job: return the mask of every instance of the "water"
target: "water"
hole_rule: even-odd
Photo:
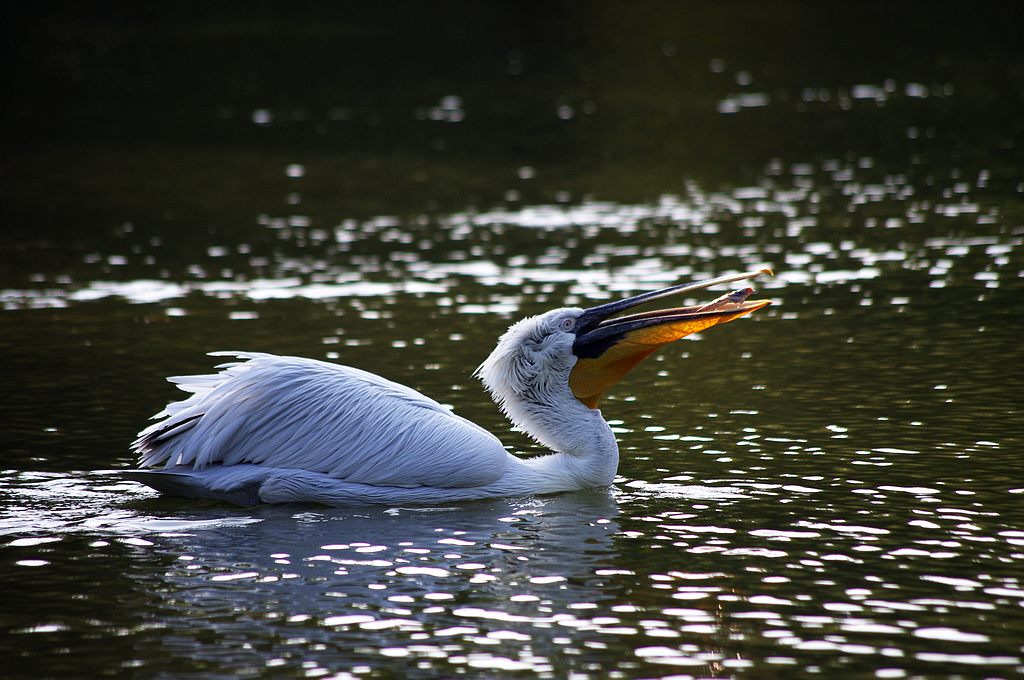
[[[10,676],[569,677],[1017,676],[1024,671],[1024,480],[1019,353],[1024,238],[1020,108],[1024,63],[998,5],[964,16],[939,10],[926,17],[785,5],[699,11],[658,4],[639,11],[555,5],[542,13],[510,8],[326,11],[288,17],[258,8],[245,19],[215,14],[183,19],[151,8],[110,20],[76,9],[11,15],[12,43],[26,65],[8,77],[27,94],[6,112],[10,153],[1,161],[5,239],[0,248],[0,334],[6,369],[0,393],[4,468],[0,473],[0,644]],[[341,361],[411,385],[497,433],[516,452],[537,449],[506,424],[469,375],[510,321],[557,306],[592,303],[672,283],[765,265],[778,273],[758,287],[777,304],[745,320],[667,348],[613,389],[601,407],[621,440],[620,477],[613,489],[432,508],[235,507],[165,499],[115,474],[134,463],[126,444],[174,392],[162,376],[209,370],[216,349],[271,351]]]

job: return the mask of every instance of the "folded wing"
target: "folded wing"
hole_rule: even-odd
[[[496,481],[504,469],[507,454],[498,439],[479,426],[448,411],[438,403],[409,388],[364,371],[310,359],[241,352],[217,352],[215,356],[233,356],[242,360],[221,365],[219,373],[168,378],[192,396],[170,404],[154,417],[163,419],[142,431],[134,443],[142,467],[190,465],[196,470],[215,465],[256,464],[270,467],[309,470],[351,482],[383,486],[472,487]]]

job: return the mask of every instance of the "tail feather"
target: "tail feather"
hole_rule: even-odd
[[[200,413],[177,421],[166,421],[157,424],[156,428],[148,428],[141,433],[137,440],[133,441],[132,448],[142,454],[152,453],[156,444],[172,438],[190,429],[196,425],[196,421],[205,414]]]

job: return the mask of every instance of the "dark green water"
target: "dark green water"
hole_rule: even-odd
[[[1019,677],[1024,671],[1024,375],[1020,370],[1024,277],[1024,54],[1007,4],[977,8],[793,3],[708,5],[518,4],[351,5],[287,12],[261,3],[241,13],[113,5],[3,11],[5,100],[0,165],[0,337],[5,369],[0,388],[0,639],[5,677],[803,677]],[[617,385],[601,407],[621,438],[620,480],[612,490],[424,509],[239,508],[161,498],[111,472],[134,465],[127,444],[174,393],[163,376],[209,370],[208,350],[247,349],[332,359],[408,383],[500,435],[516,451],[535,449],[507,425],[470,375],[508,324],[524,315],[764,265],[778,272],[759,286],[776,304],[755,316],[668,348]]]

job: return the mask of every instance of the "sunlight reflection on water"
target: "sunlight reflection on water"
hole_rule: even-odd
[[[160,247],[132,242],[136,230],[125,230],[125,250],[141,253],[134,257],[86,255],[95,271],[84,276],[87,285],[75,287],[70,276],[39,274],[39,288],[0,291],[0,298],[7,309],[46,307],[118,296],[136,304],[178,300],[194,293],[254,300],[394,297],[399,294],[445,296],[463,284],[466,278],[491,289],[569,284],[569,301],[604,298],[648,286],[774,264],[779,278],[761,283],[766,288],[845,285],[859,293],[858,281],[885,281],[890,275],[920,276],[920,286],[935,289],[957,282],[975,282],[986,290],[995,289],[1006,276],[1016,276],[1024,237],[998,228],[995,208],[985,207],[955,180],[947,188],[931,187],[934,197],[921,197],[907,177],[875,174],[869,158],[853,162],[826,161],[818,164],[770,165],[757,186],[740,187],[728,192],[706,192],[691,184],[685,196],[664,195],[655,205],[627,205],[598,201],[572,205],[543,205],[404,220],[389,215],[322,228],[300,217],[259,218],[283,243],[291,243],[304,254],[296,258],[282,248],[271,255],[249,254],[250,246],[209,248],[209,260],[188,265],[186,277],[117,280],[116,274],[124,265],[154,263]],[[822,215],[848,214],[864,228],[878,230],[876,237],[860,242],[824,223]],[[973,225],[991,224],[990,235],[932,236],[945,218],[954,231],[966,216]],[[545,245],[518,229],[558,233],[563,245]],[[876,203],[889,217],[856,216]],[[893,296],[886,302],[900,307],[915,303],[914,297]],[[883,302],[866,289],[859,299],[863,306]],[[502,243],[502,237],[522,242],[522,252],[513,251]],[[496,302],[479,311],[515,312]],[[233,274],[232,279],[217,278],[217,272]],[[705,264],[711,260],[719,263],[714,272]],[[928,219],[926,232],[914,227]]]
[[[620,669],[632,668],[631,657],[652,665],[744,668],[749,654],[767,654],[764,663],[786,665],[785,654],[834,654],[906,663],[906,653],[923,662],[999,666],[1019,664],[1021,659],[994,651],[1006,633],[977,619],[971,628],[946,624],[954,611],[998,613],[1024,604],[1019,575],[993,576],[998,561],[1009,559],[1024,535],[1010,530],[1002,540],[976,524],[985,514],[962,507],[936,508],[936,522],[918,529],[850,524],[847,509],[801,499],[815,497],[820,488],[763,484],[729,488],[627,483],[619,493],[583,492],[542,499],[512,499],[430,509],[291,510],[286,508],[171,510],[145,510],[151,491],[136,492],[104,475],[25,475],[6,482],[37,508],[18,525],[5,528],[18,536],[31,526],[38,538],[13,538],[5,546],[21,568],[34,573],[52,568],[58,543],[81,533],[91,536],[93,553],[125,548],[135,552],[141,588],[152,588],[150,568],[159,568],[160,590],[168,593],[157,636],[136,628],[122,630],[147,645],[188,646],[195,662],[291,669],[336,667],[341,654],[348,664],[372,666],[380,656],[414,660],[413,677],[466,668],[555,673],[558,654],[572,648],[582,661],[629,641],[631,652],[619,660]],[[987,563],[987,575],[953,576],[943,562],[958,563],[970,540],[982,540],[986,547],[971,558]],[[247,640],[285,636],[292,642],[268,660],[237,636],[242,626]],[[218,644],[195,647],[184,635],[199,610]],[[880,562],[915,565],[910,571],[844,572],[838,566]],[[761,519],[736,513],[733,504],[770,500],[774,507]],[[55,635],[62,626],[44,624],[20,628],[20,635]],[[634,597],[637,587],[664,594],[649,604]],[[803,508],[778,515],[776,503],[788,499]],[[632,557],[637,550],[655,551],[648,561]],[[907,635],[914,641],[891,647],[892,638]],[[747,652],[741,658],[730,652],[741,640]],[[892,488],[892,494],[916,493],[913,489]]]

